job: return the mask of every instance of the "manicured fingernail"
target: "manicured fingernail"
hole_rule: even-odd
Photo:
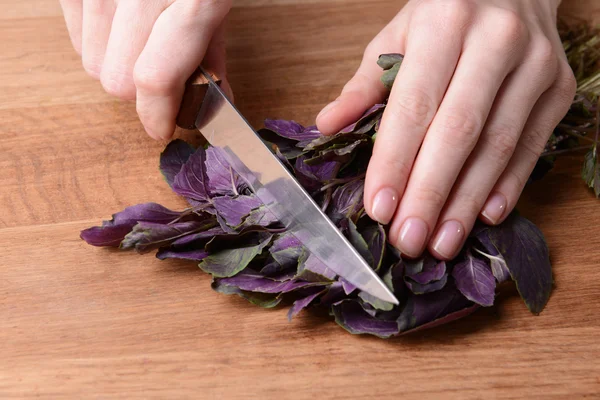
[[[318,114],[317,119],[318,119],[324,116],[328,113],[339,104],[339,100],[335,100],[322,109],[320,113]]]
[[[501,219],[506,211],[507,205],[507,199],[503,194],[499,193],[494,193],[488,200],[483,209],[481,213],[483,217],[493,224],[497,224]]]
[[[449,259],[451,259],[455,254],[464,240],[464,229],[462,223],[452,220],[444,223],[438,232],[434,241],[433,250],[443,257]]]
[[[400,232],[400,238],[397,246],[401,252],[410,257],[418,257],[423,251],[428,233],[428,228],[426,223],[422,219],[413,217],[406,220],[403,225]]]
[[[374,219],[384,225],[389,223],[393,216],[396,210],[398,203],[398,196],[396,191],[390,188],[384,188],[379,191],[375,197],[373,202],[372,211]]]

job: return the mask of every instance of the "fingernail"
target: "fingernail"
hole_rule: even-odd
[[[397,247],[398,247],[400,251],[410,257],[418,257],[423,251],[428,233],[428,228],[426,223],[422,219],[413,217],[407,219],[404,223],[401,229],[399,242]]]
[[[322,117],[328,113],[334,108],[336,107],[339,102],[339,100],[335,100],[322,109],[320,113],[318,114],[317,119],[321,118]]]
[[[398,203],[398,196],[396,191],[390,188],[384,188],[379,191],[375,197],[373,202],[372,211],[374,219],[384,225],[389,223],[393,216],[396,210]]]
[[[438,232],[434,241],[433,250],[443,257],[449,259],[453,258],[464,238],[464,229],[461,223],[457,221],[452,220],[444,223]]]
[[[503,194],[499,193],[494,193],[488,200],[483,209],[481,215],[491,223],[496,224],[500,221],[506,211],[507,205],[507,199]]]

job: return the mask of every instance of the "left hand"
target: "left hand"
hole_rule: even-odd
[[[426,248],[439,259],[451,259],[457,255],[478,217],[487,224],[498,224],[506,218],[514,207],[552,131],[567,112],[575,94],[576,82],[567,61],[556,27],[557,0],[412,0],[367,47],[363,61],[356,74],[345,86],[339,98],[323,110],[317,119],[317,125],[324,134],[332,134],[357,119],[370,106],[382,101],[388,94],[379,80],[382,73],[376,62],[379,55],[385,53],[402,53],[405,57],[388,101],[367,173],[365,189],[365,208],[372,218],[384,224],[390,223],[389,236],[391,243],[408,257],[418,257]]]

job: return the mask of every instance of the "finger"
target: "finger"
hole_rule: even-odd
[[[114,2],[110,1],[94,0],[83,0],[83,17],[82,40],[82,59],[83,67],[90,76],[99,79],[110,33],[113,16],[115,11]]]
[[[373,156],[370,161],[367,172],[365,190],[365,208],[371,217],[383,224],[389,223],[396,210],[399,200],[402,195],[414,160],[427,130],[436,112],[452,76],[461,51],[463,34],[460,27],[465,24],[466,15],[452,23],[432,25],[424,23],[408,34],[405,57],[391,92],[374,147]]]
[[[82,45],[82,0],[60,0],[60,3],[69,35],[73,46],[77,53],[81,55]]]
[[[105,90],[109,93],[120,98],[130,100],[135,99],[136,90],[133,79],[133,68],[149,37],[155,22],[165,8],[164,1],[151,1],[147,2],[133,1],[122,1],[118,3],[114,17],[101,73],[101,82]]]
[[[344,87],[339,97],[322,109],[316,119],[317,128],[324,134],[329,135],[336,133],[358,119],[368,109],[375,104],[382,103],[388,91],[381,82],[382,70],[377,64],[378,56],[384,53],[398,53],[403,54],[405,49],[406,26],[404,13],[400,13],[393,21],[388,24],[370,44],[365,51],[361,64],[355,74]]]
[[[507,28],[510,33],[501,38],[497,36],[493,44],[488,43],[486,32],[474,32],[473,36],[465,41],[465,48],[443,101],[428,131],[412,169],[407,187],[390,230],[390,239],[401,252],[412,257],[417,257],[422,253],[437,221],[438,217],[459,174],[476,143],[487,119],[497,94],[504,80],[516,65],[524,49],[523,42],[519,40],[523,28],[518,20],[516,26]],[[453,224],[451,228],[454,232],[452,239],[461,242],[465,232],[464,227]],[[481,50],[486,48],[486,57],[481,57]]]
[[[214,34],[209,44],[202,62],[206,67],[212,71],[214,71],[221,80],[221,84],[220,86],[229,99],[233,102],[234,100],[233,92],[229,83],[227,75],[226,60],[225,20],[223,21]]]
[[[460,250],[465,240],[493,187],[506,167],[514,152],[526,122],[534,106],[541,96],[552,84],[556,78],[558,59],[551,44],[546,41],[538,44],[527,54],[532,54],[530,61],[523,64],[507,78],[497,96],[490,114],[477,145],[464,166],[441,215],[433,238],[429,243],[429,250],[435,256],[441,259],[452,259]]]
[[[567,113],[575,95],[576,87],[576,82],[569,65],[565,62],[560,68],[558,78],[554,85],[546,92],[542,96],[536,104],[528,120],[514,154],[508,164],[484,205],[480,217],[482,221],[492,224],[499,224],[507,217],[515,206],[547,142],[553,130]]]
[[[226,1],[217,3],[211,2],[189,2],[183,1],[174,3],[161,14],[157,21],[145,47],[136,64],[134,74],[137,91],[137,110],[141,120],[150,136],[157,139],[170,137],[174,131],[175,121],[187,78],[192,74],[202,61],[206,53],[213,35],[218,29],[230,6]],[[224,53],[222,61],[216,50],[212,50],[211,62],[215,63],[217,68],[224,70]],[[216,38],[222,45],[222,38]]]

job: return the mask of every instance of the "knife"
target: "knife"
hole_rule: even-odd
[[[200,67],[187,83],[182,104],[177,119],[177,125],[186,129],[197,128],[210,144],[224,149],[232,167],[250,186],[256,195],[266,206],[269,211],[317,258],[327,267],[350,283],[365,292],[383,301],[398,304],[398,300],[346,238],[329,219],[294,177],[272,152],[256,132],[220,89],[217,76]]]

